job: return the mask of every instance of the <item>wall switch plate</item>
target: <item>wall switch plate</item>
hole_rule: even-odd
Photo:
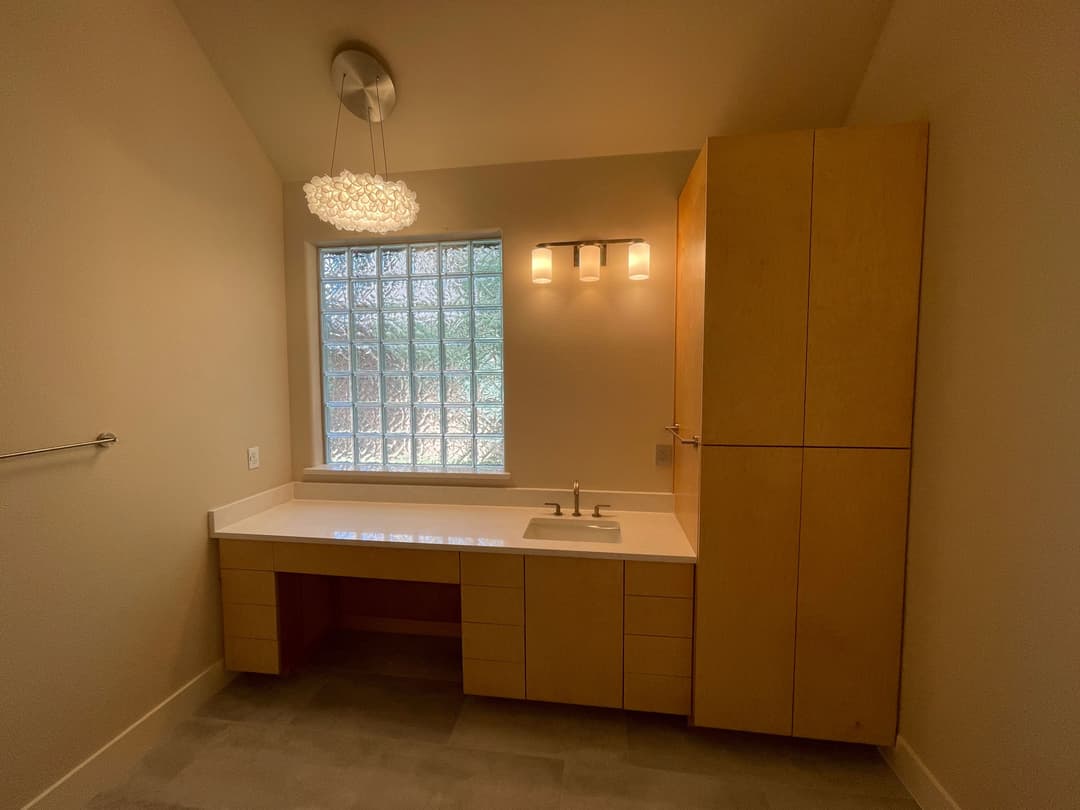
[[[658,466],[670,466],[673,462],[673,448],[669,442],[664,444],[657,444],[655,448],[655,464]]]
[[[257,446],[247,448],[247,461],[248,469],[251,470],[257,469],[260,465],[260,448]]]

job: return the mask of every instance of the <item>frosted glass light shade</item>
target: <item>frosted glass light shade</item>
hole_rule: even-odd
[[[636,242],[630,244],[628,250],[628,275],[630,280],[645,280],[649,278],[650,272],[650,245],[646,242]]]
[[[387,233],[412,225],[416,220],[419,210],[416,195],[403,181],[389,181],[378,175],[363,174],[356,175],[346,169],[336,176],[316,176],[303,186],[310,211],[320,219],[333,225],[340,230]]]
[[[552,252],[550,248],[541,247],[537,247],[532,250],[532,280],[534,284],[550,284],[552,280]]]
[[[580,281],[585,282],[594,282],[599,280],[600,276],[600,264],[601,250],[598,245],[582,245],[579,249],[579,264],[580,268],[579,277]]]

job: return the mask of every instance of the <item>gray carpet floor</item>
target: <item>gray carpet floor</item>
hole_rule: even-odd
[[[716,808],[720,810],[918,810],[916,805],[873,748],[688,728],[685,719],[640,713],[462,696],[459,640],[349,634],[332,638],[305,672],[290,677],[240,676],[148,754],[126,782],[96,796],[87,807],[156,810],[239,808],[557,808],[640,810],[647,808]]]

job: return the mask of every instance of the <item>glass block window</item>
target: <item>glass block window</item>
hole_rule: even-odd
[[[319,251],[319,291],[326,464],[336,468],[375,471],[458,472],[496,472],[505,469],[503,387],[502,241],[485,240],[325,248]]]

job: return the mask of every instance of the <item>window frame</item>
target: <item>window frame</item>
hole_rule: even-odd
[[[364,240],[315,245],[316,336],[319,355],[317,379],[322,464],[305,469],[305,480],[366,479],[381,481],[419,481],[496,484],[509,482],[505,384],[505,296],[504,247],[501,233],[450,237]],[[349,402],[333,399],[329,388],[333,379],[347,379]],[[452,318],[467,313],[468,335],[447,336]],[[349,433],[329,429],[333,410],[347,411]],[[448,430],[447,420],[452,411],[459,418],[468,410],[469,432]],[[360,441],[379,446],[380,463],[362,462]],[[434,332],[418,333],[417,313],[432,313],[437,321]],[[468,464],[447,464],[451,447],[468,450],[472,446]],[[425,432],[417,422],[420,415],[430,418],[437,405],[438,432]],[[433,257],[430,271],[414,273],[413,254]],[[329,366],[330,347],[341,361],[340,348],[348,347],[346,370]],[[450,365],[447,350],[468,348],[467,364]],[[361,400],[359,385],[365,381],[377,383],[377,398]],[[353,461],[333,460],[331,442],[349,437],[340,447]],[[329,288],[339,291],[344,284],[344,305],[327,307]],[[327,275],[326,255],[343,256],[343,268]],[[388,306],[383,295],[404,289],[404,303]],[[478,266],[478,247],[495,246],[486,266]],[[410,462],[393,461],[389,450],[408,447]],[[491,448],[502,463],[481,464],[483,446]],[[421,450],[439,452],[439,464],[422,464]],[[362,430],[361,417],[378,420],[379,433]],[[375,304],[356,307],[357,295],[368,295],[374,289]],[[418,306],[413,296],[423,289],[430,296],[433,287],[435,297]],[[478,314],[491,313],[486,320],[487,335],[478,335]],[[432,391],[421,395],[420,384],[438,383],[437,401]],[[388,338],[387,330],[394,321],[405,330]],[[447,280],[455,280],[456,299],[447,295]],[[481,292],[478,279],[499,279]],[[447,384],[454,382],[466,390],[451,394]],[[488,347],[488,366],[482,365],[480,350]],[[354,264],[358,258],[370,257],[360,272]],[[425,349],[426,367],[418,362],[418,349]],[[489,415],[488,431],[482,431],[481,415]],[[391,415],[399,429],[389,432]],[[333,319],[337,337],[327,328]],[[356,332],[366,320],[368,332]],[[387,369],[388,361],[405,364]],[[490,383],[484,395],[480,383]],[[429,331],[432,325],[430,317],[424,320]],[[375,363],[362,369],[358,363]],[[387,386],[394,382],[393,397]]]

